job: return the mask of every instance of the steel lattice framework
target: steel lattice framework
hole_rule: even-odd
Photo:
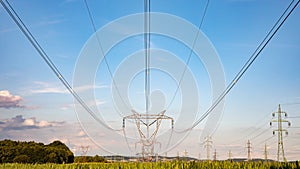
[[[134,110],[132,110],[132,115],[130,115],[123,117],[123,128],[125,128],[125,124],[126,120],[132,120],[134,121],[139,133],[140,139],[140,140],[136,143],[135,148],[137,144],[141,144],[142,148],[141,152],[136,155],[141,155],[144,161],[148,161],[153,159],[151,158],[154,157],[155,153],[154,152],[154,145],[159,142],[156,142],[156,136],[158,132],[160,126],[162,122],[162,120],[169,120],[171,121],[172,129],[174,125],[174,119],[166,115],[165,114],[166,110],[163,111],[157,114],[151,114],[145,113],[147,114],[141,114],[137,112]],[[151,127],[154,129],[152,133],[150,135],[149,128]],[[147,132],[145,133],[142,128],[146,126]]]
[[[277,115],[277,119],[272,119],[270,123],[271,126],[272,124],[272,122],[276,122],[278,125],[277,124],[277,129],[273,130],[273,134],[274,136],[276,131],[278,134],[278,144],[277,157],[277,161],[279,161],[281,160],[280,156],[282,156],[282,160],[286,161],[285,155],[284,153],[283,140],[282,133],[285,132],[286,136],[288,133],[287,129],[285,129],[283,128],[282,123],[288,123],[288,127],[289,126],[291,125],[290,121],[286,120],[285,118],[287,117],[287,113],[281,110],[280,104],[279,104],[277,112],[273,112],[272,115],[274,118],[276,113]],[[282,117],[282,114],[284,114],[284,117]]]

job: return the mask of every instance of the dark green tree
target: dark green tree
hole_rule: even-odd
[[[49,144],[50,145],[45,145],[42,143],[36,143],[32,141],[28,142],[15,141],[7,140],[4,140],[0,141],[0,163],[10,163],[14,162],[19,163],[73,163],[74,161],[74,155],[67,146],[63,143],[59,141],[55,141]]]

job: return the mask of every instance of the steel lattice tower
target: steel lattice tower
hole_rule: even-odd
[[[153,160],[151,158],[155,155],[154,148],[154,144],[157,143],[156,140],[156,136],[158,132],[160,126],[162,122],[162,120],[169,120],[171,121],[172,129],[174,124],[174,119],[170,117],[165,115],[165,110],[161,112],[158,114],[141,114],[133,110],[132,111],[133,115],[125,116],[123,119],[123,128],[125,128],[125,120],[134,120],[137,127],[140,138],[140,139],[141,140],[136,143],[142,145],[141,153],[137,153],[142,156],[144,162],[145,161],[149,161]],[[151,127],[155,128],[152,134],[149,133],[149,128]],[[142,129],[143,125],[147,129],[147,133],[145,133]]]
[[[217,161],[217,152],[215,148],[213,156],[213,161]]]
[[[280,161],[280,155],[282,158],[282,160],[286,161],[285,154],[284,155],[283,138],[282,134],[284,131],[287,136],[288,132],[288,131],[282,127],[282,123],[284,122],[288,123],[288,127],[289,126],[292,124],[288,121],[289,120],[283,119],[287,117],[287,113],[282,111],[281,110],[280,104],[279,104],[277,112],[273,112],[272,115],[274,118],[276,113],[277,115],[277,119],[272,119],[270,123],[271,126],[273,121],[277,123],[277,129],[272,131],[274,136],[276,131],[278,134],[278,146],[277,157],[277,161]],[[282,114],[284,114],[284,118],[282,118]]]
[[[250,140],[248,140],[247,145],[247,155],[248,153],[247,161],[250,161],[251,159],[251,147],[252,149],[251,145]]]
[[[265,144],[264,151],[264,158],[266,162],[268,159],[268,155],[267,144]]]
[[[228,159],[231,160],[232,160],[232,154],[231,150],[229,150],[228,155]]]
[[[205,137],[205,143],[204,147],[206,148],[207,152],[207,160],[210,160],[210,149],[212,146],[212,142],[213,144],[212,138],[210,136],[206,136],[208,137]]]

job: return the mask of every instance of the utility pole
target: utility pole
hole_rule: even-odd
[[[216,149],[215,149],[213,157],[213,161],[216,161],[217,159],[217,154]]]
[[[279,157],[281,156],[283,161],[286,161],[285,154],[284,155],[283,139],[282,134],[284,131],[287,136],[288,132],[288,131],[282,127],[282,123],[284,122],[288,123],[288,126],[291,126],[291,124],[288,120],[284,119],[287,117],[287,113],[281,110],[280,104],[279,104],[277,112],[273,112],[272,115],[274,118],[276,113],[277,115],[277,120],[276,118],[271,120],[270,124],[272,127],[272,122],[278,123],[277,124],[277,129],[273,130],[273,134],[274,136],[276,131],[278,134],[278,146],[277,157],[277,161],[280,161],[281,158]],[[284,114],[284,118],[282,118],[282,114]]]
[[[248,156],[247,161],[250,161],[251,159],[251,147],[252,149],[250,141],[248,139],[247,146],[247,152]]]
[[[264,158],[266,162],[268,159],[267,155],[268,157],[267,146],[265,143],[264,152]]]
[[[208,137],[205,137],[205,143],[204,147],[206,148],[207,154],[207,160],[210,160],[210,149],[212,146],[212,142],[213,144],[212,138],[210,136],[206,136]]]

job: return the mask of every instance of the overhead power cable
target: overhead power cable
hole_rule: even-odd
[[[144,88],[145,94],[145,102],[146,114],[150,113],[149,112],[150,104],[150,65],[150,25],[150,0],[144,0],[144,41],[145,59],[145,80],[144,85],[145,83],[145,90]],[[146,124],[147,122],[147,127],[149,122],[149,121],[147,118]],[[147,129],[148,131],[148,126]]]
[[[188,59],[186,60],[184,69],[181,75],[175,91],[173,96],[171,100],[166,109],[167,110],[168,110],[174,101],[184,77],[188,67],[190,61],[193,53],[196,42],[200,33],[201,29],[202,26],[206,15],[210,0],[207,0],[207,2],[205,6],[201,20],[199,24],[197,32],[193,42],[192,47],[190,50],[188,57]],[[165,147],[169,148],[171,141],[171,140],[173,136],[174,129],[172,127],[170,135],[167,142],[167,146]]]
[[[106,128],[110,130],[117,131],[122,131],[122,129],[114,129],[109,126],[100,119],[98,117],[74,90],[69,83],[64,77],[52,61],[44,50],[40,45],[39,43],[32,34],[19,16],[8,1],[6,0],[6,4],[3,0],[0,0],[1,4],[13,20],[17,25],[22,32],[30,42],[42,58],[54,73],[62,83],[72,95],[78,102],[95,120]]]
[[[241,69],[235,77],[222,93],[220,95],[216,100],[202,116],[192,124],[192,126],[186,129],[176,132],[185,132],[189,130],[191,130],[204,120],[218,105],[225,97],[231,90],[241,78],[250,67],[257,58],[259,55],[274,36],[287,19],[297,6],[298,5],[300,1],[298,0],[293,0],[289,5],[284,12],[276,22],[272,28],[265,37],[248,60]],[[293,2],[297,1],[295,4]],[[291,5],[294,4],[293,6]]]
[[[263,134],[269,131],[270,128],[264,130],[263,131],[256,135],[251,138],[250,140],[255,140],[256,139]]]
[[[177,87],[173,96],[170,102],[167,107],[168,110],[172,104],[173,103],[178,92],[181,84],[185,75],[186,72],[188,68],[189,63],[191,59],[195,46],[200,33],[201,29],[202,26],[206,15],[210,0],[207,0],[207,1],[202,17],[199,25],[198,28],[196,35],[193,42],[192,47],[190,50],[187,60],[186,60],[184,69],[180,77],[180,79],[177,85]]]
[[[128,108],[128,106],[123,99],[123,98],[120,93],[118,86],[116,84],[115,80],[114,80],[112,71],[108,63],[107,58],[104,52],[100,39],[99,35],[98,35],[94,20],[90,9],[88,4],[87,0],[84,0],[85,5],[87,9],[89,18],[93,28],[94,33],[95,33],[98,45],[98,46],[103,57],[104,61],[109,73],[110,77],[112,81],[113,85],[114,86],[119,97],[125,106]],[[123,116],[124,116],[124,114],[120,114]]]

